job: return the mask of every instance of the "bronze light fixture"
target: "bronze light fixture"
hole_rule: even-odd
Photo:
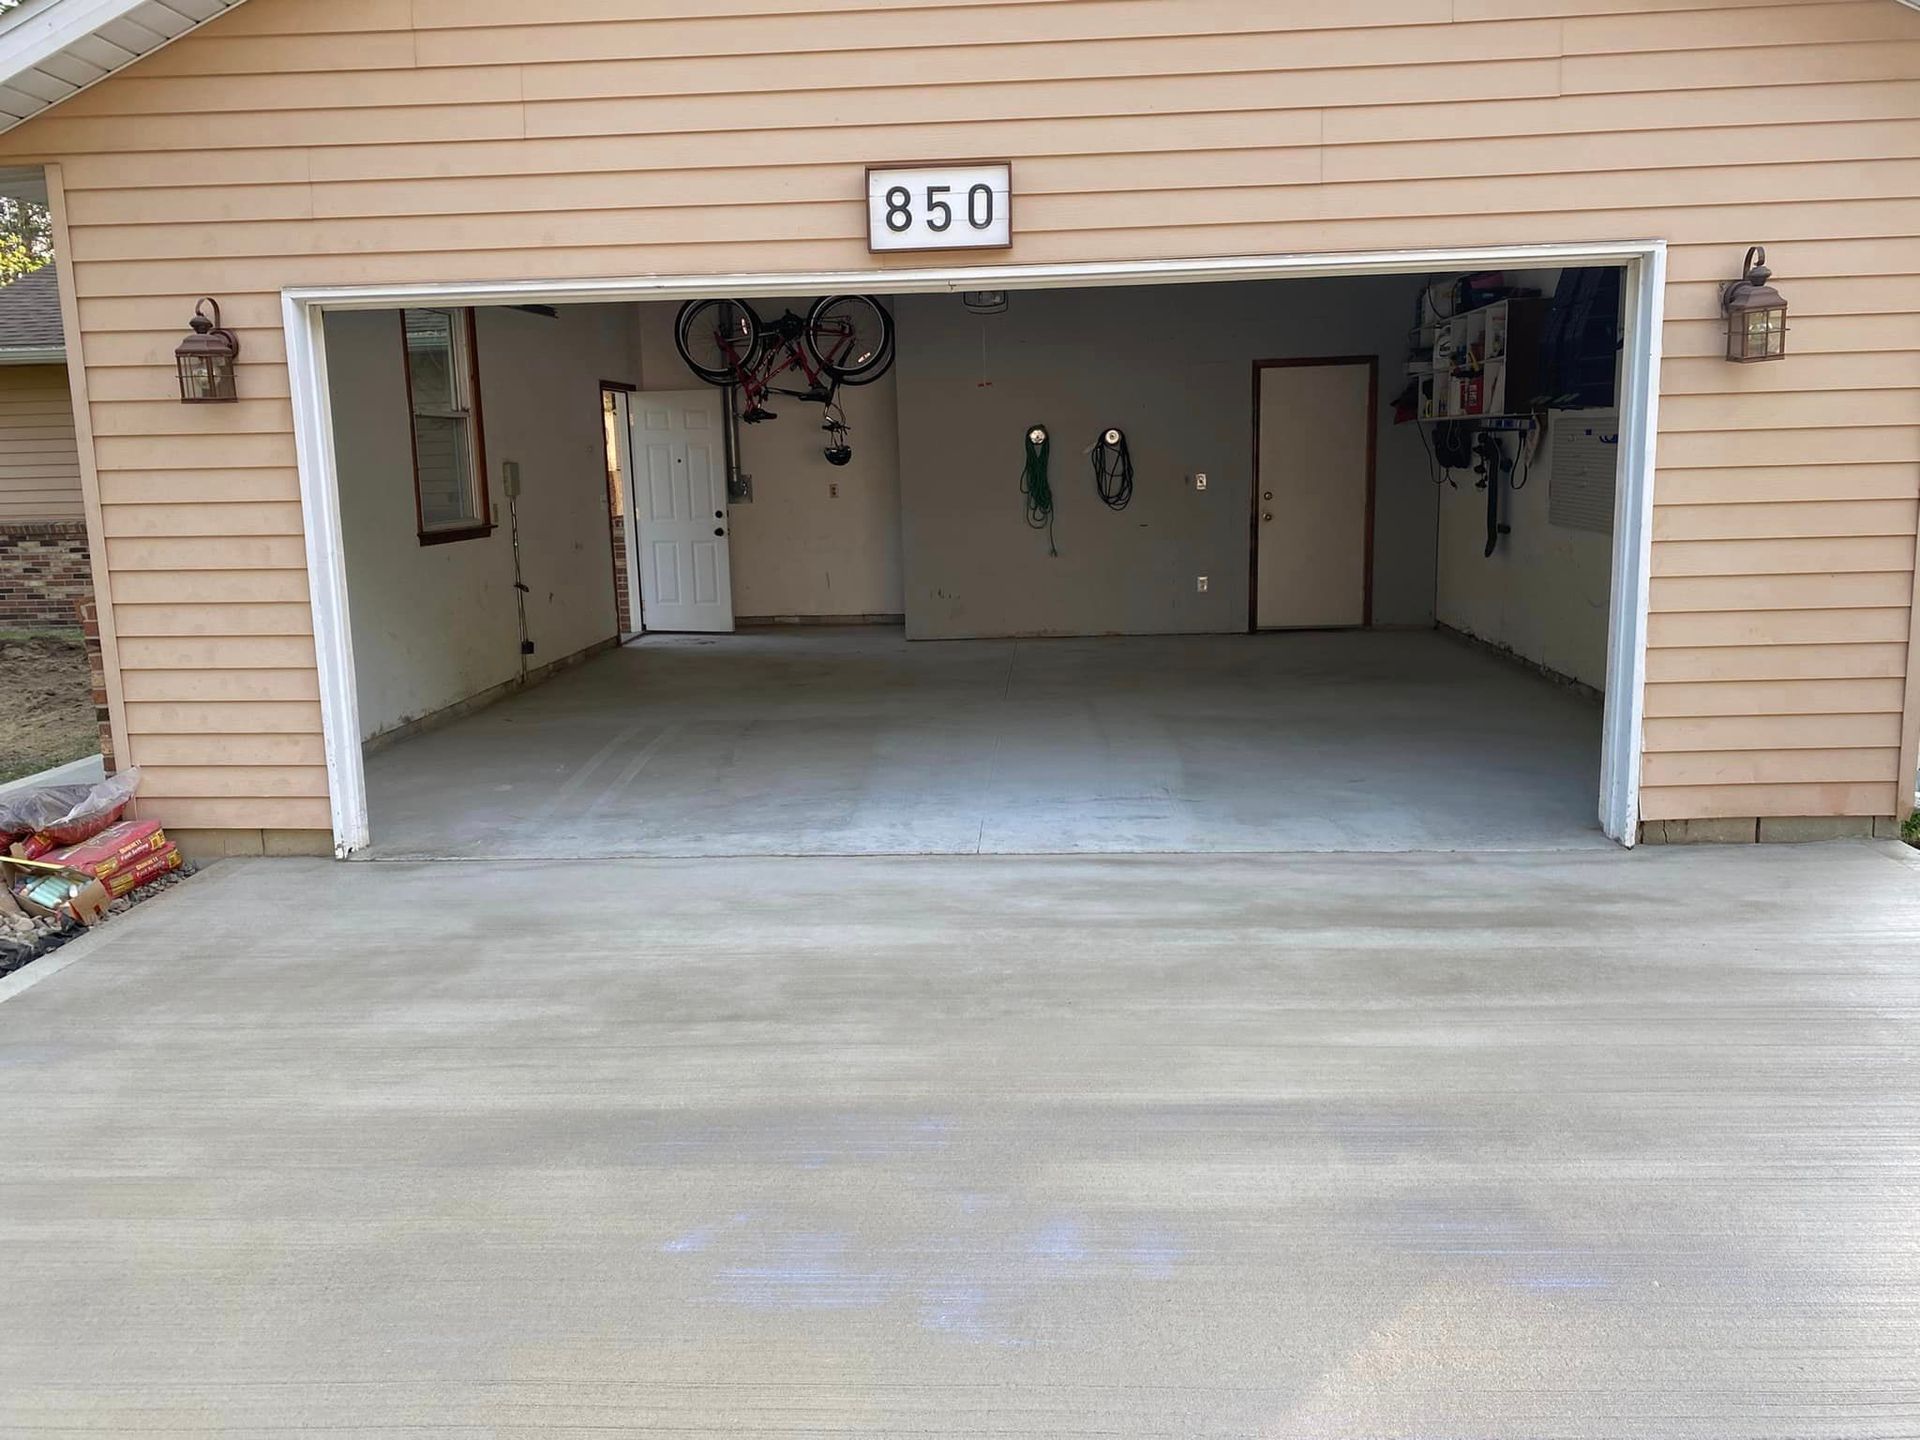
[[[1772,275],[1766,264],[1766,249],[1757,245],[1749,248],[1743,262],[1743,278],[1723,286],[1722,307],[1728,322],[1726,359],[1737,364],[1784,359],[1785,348],[1787,301],[1768,283]]]
[[[193,404],[238,402],[235,367],[240,345],[232,332],[221,327],[219,304],[210,297],[199,300],[190,325],[192,332],[175,350],[182,403]]]

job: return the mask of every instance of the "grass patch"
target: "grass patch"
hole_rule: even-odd
[[[72,630],[0,630],[0,784],[94,754],[99,750],[99,733],[92,700],[89,666],[82,631]]]

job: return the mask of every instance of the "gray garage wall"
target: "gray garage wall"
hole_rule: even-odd
[[[1473,488],[1471,474],[1457,473],[1458,486],[1442,489],[1437,608],[1439,621],[1597,689],[1605,689],[1613,534],[1555,524],[1551,514],[1555,479],[1551,439],[1540,448],[1519,491],[1509,490],[1503,499],[1502,518],[1511,528],[1492,558],[1484,555],[1486,496]],[[1552,412],[1549,427],[1565,430],[1597,429],[1618,434],[1618,412]]]
[[[1465,472],[1441,489],[1436,597],[1439,621],[1600,690],[1605,686],[1613,548],[1613,534],[1566,527],[1552,521],[1553,447],[1549,436],[1528,468],[1523,489],[1506,493],[1502,512],[1511,529],[1492,558],[1484,556],[1485,498]],[[1549,431],[1595,426],[1618,433],[1618,412],[1554,411],[1547,416]],[[1561,271],[1508,272],[1508,282],[1554,294]]]
[[[1374,606],[1376,625],[1426,624],[1432,621],[1437,498],[1415,429],[1391,425],[1391,399],[1399,391],[1418,277],[1367,278],[1014,293],[1006,314],[976,317],[953,295],[901,296],[893,302],[899,332],[898,395],[907,627],[911,637],[1234,632],[1247,628],[1252,452],[1252,365],[1256,359],[1371,354],[1381,356]],[[1046,536],[1025,526],[1018,486],[1025,430],[1037,421],[1052,432],[1058,558],[1049,557]],[[1124,512],[1109,512],[1095,494],[1086,449],[1107,425],[1126,430],[1137,469],[1135,499]],[[1210,476],[1203,494],[1184,481],[1198,470]]]
[[[842,390],[842,410],[852,429],[853,461],[839,468],[824,460],[821,406],[778,396],[769,403],[779,419],[740,428],[740,468],[753,477],[754,501],[731,506],[729,521],[734,609],[742,620],[794,617],[822,618],[897,615],[902,612],[899,471],[893,374],[873,384]],[[679,304],[655,303],[635,306],[643,390],[675,390],[699,385],[674,348],[673,332]],[[788,308],[804,315],[808,299],[753,300],[756,310],[769,322]],[[795,389],[801,377],[790,375],[778,383]]]
[[[409,404],[396,311],[330,313],[325,319],[358,699],[363,736],[372,737],[493,688],[518,676],[521,662],[507,502],[501,487],[503,461],[519,461],[524,485],[519,508],[528,628],[537,649],[531,663],[542,666],[614,637],[616,625],[599,381],[630,379],[635,372],[630,318],[621,307],[565,307],[554,320],[509,309],[480,309],[477,325],[489,492],[496,529],[488,536],[425,547],[418,543]]]

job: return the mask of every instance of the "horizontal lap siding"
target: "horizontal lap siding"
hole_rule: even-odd
[[[865,267],[860,167],[876,158],[1007,155],[1018,164],[1018,262],[1664,237],[1672,243],[1654,547],[1644,808],[1648,817],[1891,812],[1897,808],[1920,475],[1920,15],[1881,0],[1705,4],[1668,0],[1402,0],[1338,8],[1317,0],[555,0],[257,0],[0,141],[8,156],[62,161],[132,748],[176,824],[293,827],[328,824],[278,290],[303,284]],[[1721,362],[1717,291],[1749,241],[1766,241],[1794,311],[1789,364],[1738,368]],[[188,298],[213,290],[243,342],[241,407],[193,412],[173,403],[170,359]]]
[[[82,519],[84,515],[78,453],[67,372],[64,366],[0,366],[0,523]]]

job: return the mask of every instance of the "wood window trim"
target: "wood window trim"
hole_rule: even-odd
[[[401,308],[397,313],[402,354],[416,518],[416,538],[422,547],[486,538],[497,528],[492,518],[488,465],[486,454],[478,352],[476,313],[472,307],[421,306]],[[474,523],[430,530],[425,526],[418,453],[418,435],[414,407],[410,348],[406,328],[406,312],[410,308],[450,310],[464,320],[469,377],[470,413],[475,473],[475,492],[478,515]]]

